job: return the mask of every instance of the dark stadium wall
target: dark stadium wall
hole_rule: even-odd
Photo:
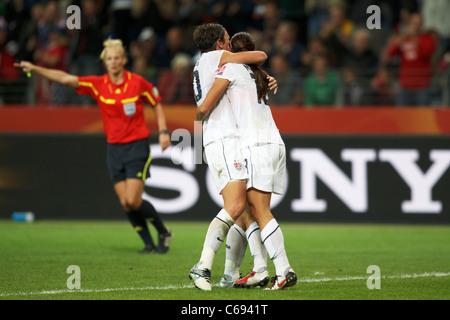
[[[287,180],[285,196],[273,196],[273,212],[279,221],[322,222],[417,223],[444,224],[450,223],[450,142],[450,136],[438,135],[419,136],[293,135],[282,136],[286,144]],[[125,218],[109,179],[106,167],[105,150],[106,144],[104,136],[100,134],[0,134],[0,219],[10,219],[13,212],[33,212],[37,219],[103,219],[120,220]],[[150,168],[150,176],[146,181],[144,198],[149,199],[167,220],[209,220],[220,210],[221,200],[210,177],[206,164],[195,150],[193,141],[173,141],[172,149],[161,152],[156,137],[152,136],[152,162]]]

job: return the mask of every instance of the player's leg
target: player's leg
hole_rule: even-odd
[[[222,190],[222,194],[224,201],[224,208],[214,217],[209,226],[206,234],[200,259],[198,263],[190,270],[190,277],[194,280],[194,284],[200,289],[205,290],[211,290],[210,283],[210,274],[214,259],[217,252],[225,240],[230,229],[243,211],[245,207],[246,198],[246,185],[245,181],[237,180],[239,181],[230,181]]]
[[[253,186],[248,188],[247,197],[248,201],[252,209],[252,213],[260,228],[261,238],[269,256],[275,264],[276,274],[271,289],[281,289],[296,284],[297,278],[288,261],[284,245],[284,238],[281,229],[271,211],[270,206],[272,193],[283,194],[286,180],[285,153],[285,149],[284,145],[272,144],[267,144],[249,147],[250,154],[249,161],[252,171],[252,179],[248,182]]]
[[[245,207],[246,197],[246,186],[245,181],[230,181],[221,192],[224,200],[224,207],[215,217],[210,224],[206,235],[202,253],[199,264],[199,266],[210,270],[212,266],[215,255],[224,241],[230,228],[234,225],[235,221],[243,211]]]
[[[254,219],[251,213],[251,207],[247,204],[246,210],[247,214],[245,235],[249,246],[251,255],[252,255],[254,264],[251,272],[242,278],[236,281],[233,286],[236,288],[251,288],[259,286],[263,287],[269,282],[269,276],[267,268],[267,253],[266,249],[262,243],[260,231],[258,224]]]
[[[211,290],[210,281],[211,270],[215,256],[220,247],[225,240],[230,229],[245,209],[246,201],[246,182],[248,178],[248,174],[243,165],[245,161],[240,151],[239,140],[235,137],[219,139],[205,146],[205,154],[208,161],[208,166],[212,177],[218,191],[223,196],[224,206],[211,222],[208,228],[199,262],[192,268],[189,275],[198,289],[207,290]]]
[[[273,281],[270,289],[275,289],[277,290],[292,286],[297,283],[297,277],[289,263],[285,249],[284,242],[284,237],[281,229],[278,223],[271,213],[270,208],[271,193],[258,190],[253,188],[248,191],[248,200],[252,208],[253,214],[261,230],[261,239],[269,255],[275,266],[276,275]]]
[[[240,276],[239,269],[246,251],[247,245],[247,240],[245,231],[249,222],[253,221],[250,214],[245,210],[230,229],[226,239],[226,253],[224,273],[219,284],[222,287],[232,287],[235,281],[239,280]]]

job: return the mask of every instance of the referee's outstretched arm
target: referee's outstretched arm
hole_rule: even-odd
[[[77,89],[79,85],[78,81],[78,77],[67,73],[63,71],[55,69],[51,69],[37,66],[27,61],[22,61],[19,63],[15,63],[14,66],[22,69],[24,72],[29,73],[29,72],[38,74],[46,78],[51,81],[57,82],[66,85],[68,85],[76,89]]]

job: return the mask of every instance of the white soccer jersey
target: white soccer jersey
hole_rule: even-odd
[[[222,100],[228,99],[231,106],[238,129],[239,134],[245,145],[249,146],[261,143],[267,143],[284,144],[277,127],[273,119],[267,98],[258,101],[257,89],[254,75],[251,69],[248,65],[230,63],[226,64],[217,72],[216,77],[226,79],[230,82],[225,95]]]
[[[203,123],[203,144],[206,145],[214,141],[230,135],[236,134],[236,124],[228,99],[221,98],[208,117]],[[194,77],[193,83],[195,99],[198,107],[202,103],[215,80],[215,76],[218,71],[218,68],[223,51],[224,50],[218,50],[207,52],[202,54],[199,60],[196,62],[193,73]]]

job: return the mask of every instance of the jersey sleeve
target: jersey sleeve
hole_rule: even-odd
[[[85,76],[83,77],[79,76],[78,79],[78,89],[76,90],[77,94],[82,94],[89,95],[96,99],[99,95],[98,89],[98,85],[99,81],[101,81],[102,77],[96,76]]]
[[[234,68],[234,64],[230,63],[228,63],[224,65],[216,72],[215,78],[218,78],[228,80],[231,84],[235,78],[236,74],[236,70]]]
[[[142,78],[141,81],[141,89],[142,87],[141,95],[145,102],[152,106],[156,105],[161,101],[161,97],[157,88],[151,83]]]

